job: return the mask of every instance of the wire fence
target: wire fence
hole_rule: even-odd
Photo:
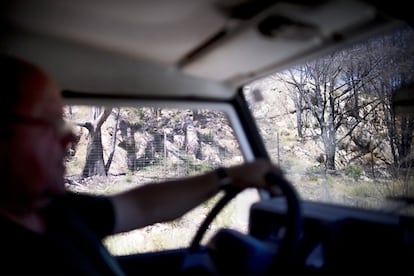
[[[66,106],[65,111],[65,119],[74,126],[74,132],[77,138],[75,143],[71,144],[68,149],[67,168],[67,176],[79,176],[84,178],[96,175],[109,175],[144,174],[149,177],[166,178],[191,175],[202,173],[219,166],[227,166],[242,162],[243,158],[225,113],[208,110],[169,109],[141,108],[113,108],[100,128],[92,128],[99,125],[99,120],[105,112],[104,108],[100,108],[85,106]]]

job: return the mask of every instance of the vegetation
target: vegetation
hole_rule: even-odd
[[[363,174],[363,168],[360,166],[352,164],[351,164],[346,167],[345,172],[346,175],[352,178],[356,181],[358,181],[361,177]]]
[[[304,138],[308,135],[318,138],[322,142],[327,169],[336,170],[336,157],[338,146],[345,147],[356,159],[370,153],[373,163],[379,158],[388,162],[387,157],[380,154],[385,144],[391,150],[393,167],[402,167],[406,168],[412,166],[411,150],[414,126],[414,119],[412,114],[395,114],[393,107],[393,91],[414,81],[414,51],[411,46],[414,42],[414,35],[412,29],[403,29],[395,35],[382,37],[340,52],[335,52],[330,55],[271,76],[271,78],[282,83],[289,92],[289,96],[294,104],[298,137]]]

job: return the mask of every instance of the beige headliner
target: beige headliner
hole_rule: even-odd
[[[175,96],[230,99],[238,86],[274,70],[279,70],[359,39],[394,25],[393,21],[384,20],[375,9],[364,1],[308,1],[317,5],[303,5],[291,4],[286,1],[278,1],[247,19],[234,18],[228,10],[234,10],[241,5],[250,4],[248,0],[237,0],[217,1],[212,0],[116,1],[94,0],[77,1],[59,0],[17,0],[3,6],[2,19],[8,26],[2,31],[0,52],[20,56],[41,66],[58,80],[64,89],[82,92],[128,95]],[[305,24],[307,29],[292,25],[280,29],[271,37],[260,34],[257,26],[265,19],[275,15]],[[212,43],[205,43],[214,37],[221,37]],[[291,1],[297,3],[307,1]]]

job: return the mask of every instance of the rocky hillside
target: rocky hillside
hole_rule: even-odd
[[[102,126],[102,137],[105,163],[113,150],[114,154],[108,174],[113,175],[126,175],[145,169],[147,173],[164,177],[190,174],[210,169],[220,165],[228,165],[242,162],[242,157],[236,140],[224,114],[206,110],[187,110],[125,107],[118,110],[114,108],[111,115]],[[311,118],[304,129],[305,137],[298,138],[295,107],[285,84],[269,77],[255,82],[245,88],[246,94],[271,158],[288,172],[294,174],[302,174],[323,169],[324,163],[324,147]],[[379,173],[386,175],[385,170],[380,170],[390,158],[389,149],[384,139],[378,149],[380,155],[372,165],[372,151],[361,155],[353,141],[345,139],[338,146],[336,154],[336,166],[339,172],[346,169],[351,161],[367,171],[374,166],[380,169]],[[85,128],[77,127],[76,131],[79,136],[79,143],[73,149],[72,157],[68,161],[68,176],[80,175],[85,159],[87,140],[87,132]],[[88,107],[76,106],[66,110],[66,116],[69,121],[76,122],[90,120]],[[353,131],[359,132],[360,143],[372,138],[367,136],[367,125]],[[348,129],[343,129],[338,131],[338,138]]]
[[[166,177],[177,175],[185,175],[210,169],[220,165],[230,165],[241,161],[241,154],[226,117],[223,113],[204,110],[184,110],[144,108],[134,108],[126,107],[119,110],[119,116],[117,121],[118,110],[114,108],[111,115],[102,126],[102,140],[104,152],[104,159],[106,163],[109,155],[114,151],[113,157],[108,174],[117,175],[132,174],[137,171],[143,170],[152,171],[156,175]],[[68,160],[68,176],[79,175],[84,164],[88,137],[88,131],[84,128],[77,126],[75,130],[79,138],[78,144],[72,148],[71,156]],[[89,107],[79,106],[73,106],[65,112],[67,120],[79,124],[89,120]]]

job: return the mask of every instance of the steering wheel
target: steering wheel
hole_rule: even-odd
[[[287,210],[285,217],[285,231],[281,241],[280,246],[270,269],[271,274],[278,273],[292,273],[296,266],[298,259],[298,255],[297,257],[300,236],[302,232],[303,219],[301,209],[300,198],[292,184],[290,183],[284,178],[274,173],[268,173],[266,176],[266,180],[269,184],[278,186],[286,200]],[[277,195],[272,194],[272,198]]]
[[[302,227],[302,217],[300,205],[300,199],[294,187],[283,177],[272,172],[265,174],[265,179],[270,186],[278,187],[281,191],[286,200],[287,210],[284,223],[285,231],[277,248],[277,252],[272,252],[271,260],[269,266],[264,273],[281,273],[291,272],[295,265],[297,259],[296,255]],[[211,258],[206,253],[201,250],[201,241],[209,226],[217,215],[242,189],[237,188],[230,185],[224,194],[208,214],[197,231],[190,245],[187,256],[184,258],[183,269],[186,272],[191,272],[213,274],[217,274],[216,268]],[[216,234],[216,236],[222,235],[216,240],[231,239],[242,244],[243,250],[247,248],[247,251],[251,249],[269,254],[263,241],[258,240],[248,235],[234,232],[225,232]],[[272,198],[279,196],[269,189],[270,194]]]

